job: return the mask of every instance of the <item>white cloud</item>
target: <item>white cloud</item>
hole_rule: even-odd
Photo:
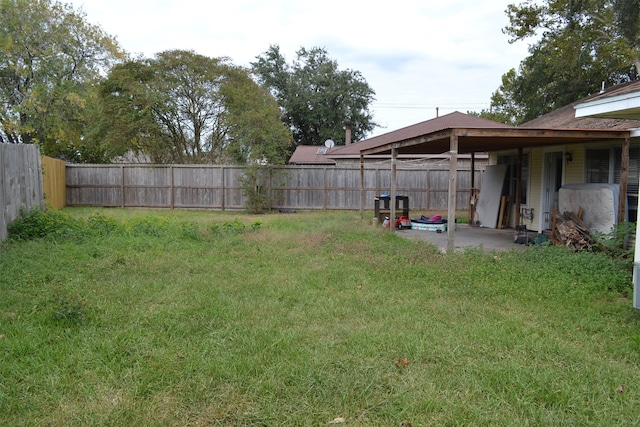
[[[205,55],[215,57],[228,56],[238,65],[247,65],[273,44],[277,44],[290,61],[300,47],[324,47],[341,68],[359,70],[376,93],[374,113],[378,122],[387,127],[374,132],[379,134],[434,117],[438,106],[442,115],[452,111],[479,110],[488,106],[491,94],[499,87],[502,74],[517,66],[527,53],[524,44],[510,45],[501,30],[508,22],[504,11],[511,0],[481,0],[474,2],[455,0],[444,2],[409,0],[392,4],[359,0],[326,0],[322,2],[238,0],[226,2],[206,2],[195,0],[128,0],[71,0],[75,8],[82,7],[89,22],[100,24],[107,33],[116,37],[127,52],[151,57],[158,52],[171,49],[190,49]]]

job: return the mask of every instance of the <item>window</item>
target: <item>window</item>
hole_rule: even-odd
[[[610,172],[610,153],[611,149],[592,149],[586,151],[586,183],[611,183]]]
[[[608,148],[587,149],[585,153],[586,157],[585,165],[586,171],[586,183],[605,183],[620,184],[622,150],[620,146]],[[638,171],[640,157],[640,146],[635,145],[630,147],[629,152],[629,162],[627,194],[629,221],[637,221],[639,179],[638,175]]]
[[[503,187],[503,195],[509,196],[514,205],[516,202],[517,176],[517,155],[513,154],[509,155],[502,155],[498,156],[498,164],[507,164],[507,170]],[[522,205],[527,205],[528,197],[529,159],[529,153],[523,153],[522,158],[521,192],[520,197],[521,197],[520,201]]]

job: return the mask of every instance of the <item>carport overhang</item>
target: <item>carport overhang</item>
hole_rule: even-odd
[[[630,131],[593,129],[544,129],[522,128],[482,128],[478,129],[462,128],[452,128],[419,137],[395,142],[361,151],[361,155],[385,154],[391,155],[394,148],[398,154],[439,154],[450,152],[452,139],[457,139],[457,154],[464,154],[480,152],[488,152],[545,146],[560,145],[610,140],[623,140],[630,136]]]
[[[524,148],[585,143],[600,141],[623,141],[623,175],[621,179],[621,189],[626,186],[626,176],[628,168],[624,167],[625,158],[628,166],[628,150],[631,132],[627,130],[589,129],[547,129],[525,128],[449,128],[417,137],[398,141],[360,151],[361,177],[364,178],[364,157],[371,155],[388,155],[391,159],[391,187],[390,196],[394,201],[396,193],[396,159],[399,154],[449,154],[451,159],[449,166],[448,219],[455,218],[456,208],[457,166],[457,154],[517,150],[520,157]],[[447,252],[453,252],[455,227],[448,227],[448,237]],[[364,208],[364,188],[361,190],[361,213]],[[395,203],[391,203],[391,218],[395,217]],[[516,200],[516,212],[520,211],[519,200]],[[522,176],[518,170],[518,177]],[[621,190],[621,201],[623,195]],[[626,191],[624,195],[626,201]]]

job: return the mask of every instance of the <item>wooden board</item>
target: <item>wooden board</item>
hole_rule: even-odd
[[[500,203],[504,181],[507,169],[507,165],[489,165],[483,174],[481,191],[480,191],[476,208],[479,225],[484,227],[497,228]]]
[[[498,220],[498,228],[504,228],[504,221],[505,211],[507,203],[507,198],[506,196],[502,196],[500,202],[500,206]]]

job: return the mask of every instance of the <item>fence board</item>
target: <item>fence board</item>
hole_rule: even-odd
[[[46,156],[42,156],[43,189],[46,202],[48,206],[54,209],[62,209],[66,203],[66,193],[65,162],[61,160],[56,159]]]
[[[242,210],[247,206],[241,183],[245,167],[225,165],[67,165],[67,206],[107,206],[173,208],[189,208]],[[275,208],[307,210],[359,210],[361,193],[360,166],[288,166],[272,167],[267,190],[272,193]],[[442,210],[447,209],[449,173],[447,166],[397,168],[397,193],[409,196],[412,210]],[[366,166],[364,173],[364,189],[365,209],[372,209],[374,196],[390,191],[391,173],[387,167]],[[460,169],[458,177],[458,190],[457,203],[462,209],[467,206],[470,193],[471,172],[467,169]],[[476,185],[478,189],[482,175],[480,171],[476,171]]]
[[[7,237],[7,228],[14,219],[19,216],[21,208],[30,208],[34,206],[44,207],[41,158],[38,146],[29,144],[0,144],[0,242]]]

